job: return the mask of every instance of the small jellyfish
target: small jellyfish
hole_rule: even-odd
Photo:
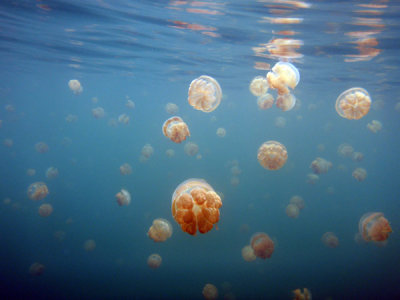
[[[359,152],[354,152],[352,155],[352,160],[356,162],[358,162],[362,161],[364,157],[363,153]]]
[[[74,79],[71,80],[69,80],[68,85],[70,89],[73,93],[77,95],[83,92],[83,88],[78,80]]]
[[[154,151],[153,147],[149,144],[145,144],[142,149],[141,154],[145,159],[148,159],[153,155]]]
[[[5,107],[6,111],[9,112],[14,112],[15,111],[15,107],[11,104],[7,104]]]
[[[129,124],[130,117],[126,114],[121,114],[120,116],[119,114],[118,121],[119,122],[126,125]]]
[[[241,251],[242,256],[245,261],[250,262],[255,260],[256,258],[255,254],[254,253],[253,249],[250,245],[246,245],[248,246],[243,247]]]
[[[190,132],[187,125],[180,117],[176,116],[170,118],[165,121],[162,127],[163,134],[172,141],[176,143],[180,143],[185,140],[189,135],[190,137]]]
[[[179,109],[179,107],[175,104],[170,102],[166,104],[165,109],[167,113],[174,115],[178,113]]]
[[[183,231],[188,233],[191,235],[195,235],[197,231],[204,234],[211,230],[215,224],[219,221],[220,214],[219,210],[222,205],[221,198],[205,180],[192,178],[182,182],[175,190],[172,196],[172,214],[175,220],[181,227]]]
[[[36,262],[32,264],[29,269],[29,273],[33,276],[38,276],[42,275],[45,269],[45,266],[43,264]]]
[[[280,117],[280,116],[276,118],[274,123],[276,127],[280,128],[284,128],[286,125],[286,119],[284,117]]]
[[[354,149],[351,145],[344,143],[342,144],[340,144],[337,151],[340,156],[347,157],[351,157],[354,151]]]
[[[286,148],[284,145],[276,141],[266,141],[259,147],[257,157],[260,164],[265,168],[269,170],[277,170],[283,167],[287,160],[288,156]]]
[[[285,210],[286,213],[288,217],[293,218],[297,218],[299,214],[299,207],[297,205],[293,204],[288,204]]]
[[[367,175],[367,171],[363,168],[356,168],[352,173],[352,175],[356,180],[360,182],[365,180],[365,179]]]
[[[127,108],[132,109],[136,108],[135,107],[135,102],[130,99],[127,99],[126,104],[125,104]]]
[[[274,243],[269,236],[265,233],[261,232],[262,233],[257,233],[252,236],[250,244],[253,250],[255,255],[263,259],[270,258],[272,254],[274,251]]]
[[[236,175],[240,175],[242,171],[238,165],[233,165],[235,166],[232,166],[230,170],[232,174],[233,175],[238,176]]]
[[[276,103],[276,106],[282,110],[283,111],[288,111],[292,109],[295,106],[296,102],[296,97],[293,95],[289,93],[288,94],[280,95],[278,95]]]
[[[268,93],[267,93],[258,97],[257,102],[257,106],[258,104],[259,109],[264,110],[271,108],[274,103],[274,99],[272,95]]]
[[[383,213],[379,212],[371,212],[363,215],[359,222],[359,232],[364,240],[368,242],[371,241],[376,242],[380,242],[388,240],[389,235],[392,231],[389,221],[385,218]]]
[[[321,240],[325,246],[326,246],[330,248],[335,248],[339,245],[339,241],[336,235],[332,232],[327,232],[323,234]]]
[[[58,177],[59,173],[58,169],[55,167],[49,167],[46,171],[46,177],[49,179],[54,179]]]
[[[266,94],[268,90],[269,86],[268,87],[268,82],[266,78],[262,76],[256,76],[251,82],[249,88],[250,92],[255,96],[259,96],[258,97]]]
[[[118,123],[116,119],[115,118],[111,118],[110,120],[109,118],[108,125],[109,126],[114,128],[117,127]]]
[[[300,75],[298,70],[295,66],[290,63],[286,62],[277,62],[270,72],[267,73],[267,80],[269,85],[271,89],[276,89],[279,95],[290,94],[289,86],[293,90],[297,85],[300,80]]]
[[[43,182],[34,182],[28,187],[27,192],[28,197],[32,200],[33,200],[37,201],[45,198],[49,193],[49,191],[47,185]]]
[[[12,139],[8,138],[7,138],[5,139],[4,139],[3,143],[6,147],[10,147],[9,148],[13,146],[14,143]]]
[[[132,168],[130,164],[126,163],[125,163],[121,165],[119,169],[120,169],[121,176],[122,175],[130,175],[132,172]]]
[[[130,193],[126,190],[124,189],[120,189],[122,190],[115,195],[117,202],[119,206],[125,206],[129,205],[131,201],[131,197]]]
[[[72,114],[68,114],[65,119],[68,123],[72,123],[77,121],[78,120],[78,116]]]
[[[90,239],[89,239],[85,241],[83,247],[85,251],[89,252],[93,251],[96,247],[96,242],[94,240]]]
[[[218,82],[213,78],[209,76],[203,75],[198,78],[192,81],[189,88],[188,95],[188,101],[191,106],[198,110],[205,112],[210,112],[215,110],[219,106],[222,96],[222,91]]]
[[[46,204],[48,203],[44,204],[40,205],[40,206],[38,210],[40,216],[42,217],[46,217],[50,216],[53,212],[53,208],[51,204]]]
[[[99,103],[97,102],[99,101],[98,97],[92,97],[91,99],[93,104]]]
[[[189,156],[193,156],[197,154],[199,150],[199,146],[195,143],[191,142],[189,142],[185,144],[184,148],[184,152]]]
[[[172,226],[169,221],[165,219],[160,218],[154,220],[151,227],[149,229],[147,234],[153,241],[158,242],[164,242],[169,238],[171,237],[172,233]]]
[[[39,142],[35,144],[35,148],[37,152],[41,153],[45,153],[49,151],[49,147],[46,143],[42,142]]]
[[[3,200],[3,204],[8,205],[11,203],[11,199],[10,198],[6,198],[4,199]]]
[[[28,170],[27,168],[26,174],[29,176],[34,176],[36,174],[36,170],[31,168],[29,168]]]
[[[301,196],[295,195],[296,196],[292,196],[290,200],[290,204],[294,204],[295,205],[301,210],[305,207],[305,203],[304,200]]]
[[[56,240],[60,242],[61,242],[65,239],[66,233],[64,231],[60,230],[56,231],[55,231],[53,235]]]
[[[159,268],[162,262],[162,259],[160,255],[158,254],[152,254],[148,257],[147,262],[148,266],[153,269],[155,269]]]
[[[399,111],[400,113],[400,102],[398,102],[397,104],[396,102],[395,109],[398,113]]]
[[[105,110],[101,107],[97,107],[93,109],[92,110],[92,114],[94,118],[99,119],[104,117],[105,115]]]
[[[371,104],[371,99],[369,93],[363,88],[356,87],[347,90],[340,94],[336,101],[336,110],[339,115],[344,118],[349,119],[359,119],[366,115],[369,112]]]
[[[380,121],[376,120],[372,120],[371,122],[367,124],[367,127],[371,132],[376,133],[382,129],[382,123]]]
[[[217,136],[222,138],[226,136],[226,132],[225,128],[220,127],[220,128],[217,129],[216,134]]]
[[[311,173],[310,173],[308,174],[307,175],[307,183],[311,184],[315,185],[314,184],[318,182],[319,178],[319,176],[315,174]]]
[[[239,185],[240,181],[240,180],[237,176],[233,176],[230,181],[230,182],[232,186],[236,186]]]
[[[218,297],[218,290],[215,285],[207,283],[204,287],[202,291],[202,292],[204,299],[209,300],[216,300]]]
[[[172,149],[167,149],[166,152],[167,157],[171,158],[172,157],[175,155],[175,151]]]
[[[297,289],[292,291],[293,295],[293,300],[311,300],[312,298],[311,292],[306,288],[303,288],[303,292],[302,293],[301,289]]]
[[[332,163],[328,161],[323,158],[319,157],[318,157],[311,163],[310,167],[315,174],[324,174],[328,172],[332,166]]]

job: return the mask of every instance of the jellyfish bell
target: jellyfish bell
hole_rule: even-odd
[[[122,190],[115,195],[116,199],[117,202],[119,206],[127,206],[129,205],[131,201],[131,197],[130,193],[126,190],[124,189],[120,189]]]
[[[330,248],[335,248],[339,245],[339,241],[336,235],[332,232],[327,232],[323,234],[321,240],[324,244],[326,246]]]
[[[279,95],[284,95],[290,93],[289,86],[292,90],[296,87],[300,80],[300,75],[298,70],[295,66],[288,62],[277,62],[270,72],[267,73],[267,80],[269,85],[272,89],[276,89]]]
[[[49,191],[47,185],[43,182],[35,182],[30,185],[29,186],[27,190],[27,194],[30,199],[33,200],[37,201],[45,198],[49,193]]]
[[[126,163],[125,163],[121,165],[119,169],[120,169],[121,176],[122,175],[130,175],[132,172],[132,168],[130,164]]]
[[[153,241],[158,242],[164,242],[169,238],[172,236],[172,226],[169,221],[165,219],[160,218],[154,220],[151,227],[149,229],[147,234]]]
[[[40,206],[38,210],[40,216],[42,217],[46,217],[50,216],[53,212],[53,208],[51,204],[46,204],[48,203],[44,204],[40,205]]]
[[[323,158],[319,157],[318,157],[311,163],[310,167],[315,174],[324,174],[328,172],[331,168],[332,167],[332,163]]]
[[[83,92],[83,88],[81,84],[78,80],[74,79],[70,79],[72,80],[69,80],[68,85],[70,89],[73,93],[77,95]]]
[[[294,204],[295,205],[301,210],[305,207],[305,203],[304,200],[301,196],[295,195],[296,196],[292,196],[290,200],[290,204]]]
[[[258,97],[266,94],[268,90],[269,87],[268,82],[266,78],[262,76],[256,76],[251,82],[249,86],[249,89],[251,93],[255,96],[259,96]]]
[[[389,235],[392,231],[389,221],[385,218],[383,213],[379,212],[371,212],[363,215],[359,222],[359,232],[364,240],[368,242],[370,241],[379,242],[385,241],[388,239]]]
[[[213,78],[209,76],[202,75],[191,82],[188,93],[188,101],[190,105],[196,109],[207,113],[215,110],[219,106],[222,96],[222,91],[220,86],[218,82]]]
[[[202,292],[204,299],[209,300],[216,300],[218,297],[218,290],[215,285],[208,283],[204,286]]]
[[[270,258],[272,254],[274,251],[274,243],[270,237],[265,233],[261,232],[262,233],[257,233],[252,236],[250,244],[254,252],[255,256],[259,257],[263,259]]]
[[[267,141],[260,146],[258,150],[257,158],[261,166],[269,170],[277,170],[283,167],[287,160],[288,156],[286,148],[284,145],[276,141]]]
[[[246,246],[242,248],[241,252],[242,256],[245,261],[250,262],[256,260],[256,256],[253,249],[250,245],[246,245]]]
[[[363,168],[356,168],[352,173],[352,175],[356,180],[360,182],[365,180],[365,179],[367,176],[367,171]]]
[[[287,111],[292,110],[296,103],[296,98],[293,94],[287,93],[289,94],[279,95],[278,95],[276,103],[276,106],[282,110],[283,111]]]
[[[142,149],[141,153],[144,158],[148,159],[152,156],[154,152],[154,148],[149,144],[145,144]]]
[[[364,116],[369,112],[371,104],[371,99],[369,93],[364,89],[359,87],[355,87],[342,92],[339,96],[336,101],[335,107],[338,114],[342,117],[348,119],[354,119],[358,120]]]
[[[130,117],[126,114],[121,114],[120,116],[119,114],[118,121],[118,122],[122,123],[126,125],[129,124]]]
[[[186,123],[179,117],[175,116],[170,118],[165,121],[162,127],[163,134],[167,137],[172,141],[176,143],[180,143],[185,140],[189,135],[190,137],[190,132],[188,127]]]
[[[153,269],[155,269],[159,268],[162,262],[162,259],[160,255],[158,254],[152,254],[148,257],[147,262],[148,266]]]
[[[274,103],[274,99],[272,95],[268,93],[267,93],[258,97],[257,102],[257,106],[258,104],[259,109],[264,110],[271,108]]]
[[[94,118],[99,119],[104,117],[105,116],[105,112],[104,108],[100,107],[95,107],[97,108],[92,109],[92,114]]]

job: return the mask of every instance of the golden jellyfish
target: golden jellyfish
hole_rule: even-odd
[[[288,217],[293,218],[297,218],[299,214],[299,207],[297,205],[293,204],[288,204],[285,210],[286,213]]]
[[[253,249],[250,245],[246,245],[248,246],[243,247],[241,251],[242,256],[245,261],[250,262],[256,260],[256,257],[254,253]]]
[[[356,162],[358,162],[362,161],[364,157],[363,153],[359,152],[354,152],[352,155],[352,160]]]
[[[153,155],[154,151],[153,147],[149,144],[145,144],[142,149],[141,154],[145,159],[148,159]]]
[[[301,289],[297,289],[292,291],[293,293],[293,300],[311,300],[312,298],[311,292],[306,288],[303,288],[303,292],[302,293]]]
[[[280,95],[278,95],[276,103],[276,106],[282,110],[283,111],[288,111],[292,109],[295,106],[296,102],[296,97],[293,95],[289,93],[288,94]]]
[[[222,138],[226,136],[226,132],[225,128],[220,127],[220,128],[217,129],[216,134],[217,136]]]
[[[132,168],[130,164],[126,163],[125,163],[121,165],[119,169],[120,169],[121,176],[122,175],[130,175],[132,172]]]
[[[155,269],[159,268],[162,262],[162,259],[160,255],[158,254],[152,254],[148,257],[147,262],[148,266],[153,269]]]
[[[295,66],[290,63],[286,62],[277,62],[270,72],[267,73],[267,80],[269,85],[271,89],[276,89],[279,95],[289,94],[290,92],[289,88],[294,89],[300,81],[300,75],[298,70]]]
[[[367,175],[367,171],[363,168],[356,168],[352,173],[352,175],[356,180],[360,182],[365,180],[365,179]]]
[[[45,198],[49,193],[49,191],[47,185],[43,182],[34,182],[28,187],[27,192],[28,197],[32,200],[33,200],[37,201]]]
[[[363,88],[356,87],[347,90],[340,94],[336,101],[336,110],[339,115],[344,118],[349,119],[359,119],[366,115],[369,112],[371,104],[371,99],[369,93]]]
[[[250,244],[253,250],[255,255],[263,259],[270,258],[272,254],[274,251],[274,243],[270,237],[265,233],[261,232],[262,233],[257,233],[252,236]]]
[[[189,135],[190,137],[190,132],[187,125],[180,117],[176,116],[170,118],[165,121],[162,127],[163,134],[172,141],[176,143],[180,143],[185,140]]]
[[[40,206],[38,210],[40,216],[42,217],[46,217],[50,216],[53,212],[53,208],[51,204],[44,204],[40,205]]]
[[[376,133],[382,129],[382,127],[383,127],[381,122],[377,120],[372,120],[371,122],[367,124],[367,127],[371,132]]]
[[[339,241],[336,235],[332,232],[327,232],[323,234],[321,240],[325,246],[326,246],[330,248],[335,248],[339,245]]]
[[[92,114],[94,118],[99,119],[104,117],[105,115],[105,110],[101,107],[97,107],[93,109],[92,110]]]
[[[33,276],[38,276],[42,275],[45,269],[45,266],[43,264],[36,262],[32,264],[29,269],[29,273]]]
[[[167,149],[166,152],[167,157],[171,158],[172,157],[175,155],[175,151],[172,149]]]
[[[207,113],[215,110],[219,106],[222,96],[222,91],[220,86],[218,82],[213,78],[209,76],[203,75],[198,78],[192,81],[189,88],[188,95],[188,103],[196,109]]]
[[[172,226],[169,221],[165,219],[160,218],[154,220],[151,227],[149,229],[147,234],[153,241],[158,242],[164,242],[169,238],[172,236]]]
[[[199,150],[199,146],[195,143],[191,142],[189,142],[185,144],[184,148],[184,152],[189,156],[193,156],[197,154]]]
[[[276,127],[280,128],[284,128],[286,125],[286,119],[283,117],[278,117],[276,118],[274,123]]]
[[[307,183],[312,184],[313,184],[313,185],[317,183],[319,179],[319,176],[315,174],[311,173],[310,173],[308,174],[307,175]]]
[[[342,144],[340,144],[338,148],[338,153],[340,156],[347,157],[351,157],[353,155],[354,149],[351,145],[344,143]]]
[[[274,99],[272,95],[268,93],[267,93],[258,97],[257,102],[257,106],[258,104],[259,109],[264,110],[271,108],[274,103]]]
[[[46,171],[46,177],[49,179],[54,179],[58,177],[59,173],[58,169],[55,167],[49,167]]]
[[[121,114],[120,116],[119,114],[118,121],[119,122],[126,125],[129,124],[130,117],[126,114]]]
[[[204,299],[209,300],[214,300],[218,298],[218,290],[215,285],[207,283],[204,287],[202,291],[202,292]]]
[[[304,200],[301,196],[295,195],[296,196],[292,196],[290,200],[290,204],[294,204],[295,205],[301,210],[305,207],[305,203]]]
[[[166,112],[173,115],[177,113],[178,113],[179,109],[179,107],[175,104],[170,102],[166,104],[165,108]]]
[[[85,241],[83,247],[85,251],[89,252],[93,251],[96,247],[96,242],[94,240],[90,239],[89,239]]]
[[[49,147],[46,143],[42,142],[39,142],[35,144],[35,148],[37,152],[41,153],[45,153],[49,151]]]
[[[359,232],[364,240],[368,242],[371,241],[376,242],[380,242],[388,240],[389,235],[392,231],[389,221],[385,218],[383,213],[379,212],[371,212],[363,215],[359,222]]]
[[[130,193],[126,190],[124,189],[120,189],[122,190],[115,195],[117,202],[119,206],[125,206],[129,205],[131,201],[131,197]]]
[[[69,79],[68,85],[70,89],[73,93],[77,95],[83,92],[83,88],[81,84],[78,80],[74,79],[70,80]]]
[[[181,227],[183,231],[188,233],[191,235],[195,235],[197,231],[204,234],[211,230],[215,224],[219,221],[220,214],[219,210],[222,205],[221,198],[205,180],[192,178],[181,183],[175,190],[172,196],[172,214],[175,220]]]
[[[332,166],[332,163],[328,161],[323,158],[319,157],[318,157],[311,163],[310,167],[315,174],[324,174],[328,172]]]
[[[269,170],[277,170],[283,167],[287,160],[288,156],[286,148],[284,145],[276,141],[267,141],[260,146],[258,150],[257,158],[260,164],[265,168]]]
[[[255,96],[259,96],[258,97],[266,94],[268,90],[269,87],[268,82],[266,78],[262,76],[256,76],[251,82],[249,88],[250,92]]]

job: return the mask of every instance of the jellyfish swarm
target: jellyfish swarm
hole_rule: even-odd
[[[214,300],[218,298],[218,290],[215,285],[209,283],[205,285],[202,291],[202,292],[204,299],[209,300]]]
[[[254,252],[255,256],[259,257],[263,259],[270,258],[274,250],[274,243],[269,236],[265,233],[257,233],[252,236],[250,244]]]
[[[159,268],[162,262],[162,259],[160,255],[158,254],[152,254],[148,257],[147,262],[148,266],[153,269],[155,269]]]
[[[207,113],[215,110],[219,106],[222,96],[222,91],[220,86],[218,82],[213,78],[209,76],[203,75],[198,78],[192,81],[189,88],[188,95],[188,103],[196,109]]]
[[[352,175],[356,180],[360,182],[365,180],[365,179],[367,175],[367,171],[365,169],[361,168],[356,168],[352,173]]]
[[[28,187],[27,192],[28,197],[32,200],[38,201],[46,197],[49,193],[49,191],[46,184],[42,182],[34,182]]]
[[[74,94],[78,94],[82,93],[83,89],[83,87],[82,87],[80,82],[78,80],[74,79],[70,80],[69,79],[68,85],[70,89]]]
[[[306,288],[304,288],[302,293],[300,289],[293,290],[293,300],[311,300],[312,298],[311,292]]]
[[[274,103],[274,99],[272,95],[268,93],[267,93],[258,97],[257,102],[257,106],[258,104],[259,109],[264,110],[271,108]]]
[[[336,101],[335,107],[338,114],[342,117],[348,119],[359,119],[366,115],[369,112],[371,104],[371,99],[369,93],[363,88],[356,87],[347,90],[340,94]]]
[[[183,231],[188,233],[191,235],[196,235],[197,230],[201,233],[206,233],[212,229],[214,224],[218,222],[220,214],[219,209],[222,205],[221,199],[211,186],[204,179],[197,179],[193,178],[182,182],[175,190],[172,196],[172,214],[175,220],[181,227]]]
[[[256,258],[253,248],[249,245],[246,245],[246,246],[242,248],[241,253],[244,260],[248,262],[254,261]]]
[[[327,173],[332,166],[332,163],[322,158],[318,157],[311,163],[310,167],[315,174],[322,174]]]
[[[120,189],[122,190],[115,195],[117,202],[119,206],[125,206],[129,205],[131,201],[131,197],[130,193],[126,190],[124,189]]]
[[[51,215],[53,211],[53,208],[51,204],[44,204],[40,205],[40,206],[38,211],[40,216],[43,217],[47,217]]]
[[[271,170],[277,170],[283,167],[288,157],[287,151],[284,145],[276,141],[266,141],[259,147],[257,157],[260,164],[265,168]]]
[[[251,93],[255,96],[261,96],[266,94],[268,90],[269,86],[268,87],[268,82],[265,77],[259,76],[258,76],[254,78],[250,84],[249,89]]]
[[[336,235],[332,232],[328,232],[324,233],[321,239],[321,240],[324,244],[326,246],[330,248],[335,248],[339,245],[339,241]]]
[[[161,218],[154,220],[152,225],[149,229],[147,234],[153,241],[158,242],[163,242],[170,238],[172,234],[172,226],[169,221]]]
[[[388,239],[389,235],[392,231],[392,229],[388,221],[381,212],[371,212],[363,215],[359,222],[359,232],[364,240],[368,242],[370,241],[379,242],[384,241]]]
[[[44,273],[45,268],[43,264],[36,262],[32,264],[29,269],[29,273],[33,276],[39,276]]]
[[[267,73],[267,80],[269,85],[271,89],[276,89],[279,95],[285,95],[290,93],[289,86],[292,90],[296,87],[300,79],[300,75],[296,67],[290,63],[286,62],[279,62],[274,65],[271,71]]]
[[[185,140],[187,136],[190,136],[190,132],[187,125],[180,117],[176,116],[170,118],[165,121],[162,127],[163,134],[174,142],[176,143],[180,143]]]

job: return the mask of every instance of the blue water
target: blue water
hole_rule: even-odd
[[[293,4],[276,1],[110,1],[4,1],[0,2],[0,219],[0,299],[201,299],[205,283],[213,283],[219,289],[219,299],[292,299],[291,290],[307,287],[315,299],[400,299],[400,217],[400,157],[399,150],[400,112],[395,109],[400,100],[400,1],[310,1],[307,8],[296,8]],[[301,105],[286,113],[275,107],[265,111],[258,109],[255,96],[248,89],[254,76],[265,76],[267,70],[255,69],[256,63],[276,64],[280,57],[257,57],[253,49],[269,42],[274,38],[290,38],[302,41],[297,59],[289,59],[299,70],[302,79],[293,92]],[[187,178],[203,178],[217,191],[224,194],[218,228],[192,237],[181,230],[171,215],[171,197],[176,187]],[[224,95],[220,105],[212,114],[195,110],[187,102],[188,88],[192,80],[204,74],[214,77],[221,86]],[[170,115],[164,110],[168,101],[178,104],[179,113],[191,130],[189,141],[198,143],[201,159],[185,155],[183,144],[175,144],[163,136],[161,126]],[[371,111],[359,121],[340,118],[335,109],[336,98],[343,91],[356,85],[367,89],[372,99]],[[367,212],[383,212],[394,230],[385,246],[355,242],[359,219]],[[289,158],[285,166],[277,171],[266,170],[257,162],[257,149],[266,140],[277,140],[286,146]],[[275,251],[270,259],[245,262],[240,252],[255,232],[265,232],[275,241]],[[173,227],[172,237],[163,243],[154,243],[146,234],[155,218],[169,219]],[[313,185],[306,182],[311,163],[317,156],[332,161],[333,167]],[[28,186],[35,181],[45,181],[51,193],[39,202],[31,201],[26,194]],[[284,211],[293,194],[303,196],[305,207],[296,219],[289,218]],[[338,155],[337,149],[344,142],[365,155],[359,163]],[[132,195],[131,205],[122,207],[117,206],[115,194],[125,187]],[[340,246],[331,250],[320,241],[326,231],[335,232]],[[241,171],[238,186],[231,185],[230,163],[237,159]],[[162,257],[161,267],[154,270],[147,267],[147,256],[158,252]],[[294,17],[303,20],[297,24],[274,24],[263,18]],[[363,37],[375,40],[364,49],[351,32],[374,31]],[[80,95],[74,95],[68,87],[69,79],[79,79],[84,89]],[[42,203],[50,203],[55,210],[47,219],[38,215],[38,208]],[[150,143],[155,153],[147,162],[140,162],[141,148]],[[367,178],[360,183],[351,176],[356,166],[367,169]],[[130,124],[110,126],[109,122],[123,113],[130,115]],[[36,261],[46,266],[42,276],[32,276],[28,269]],[[372,134],[366,127],[374,119],[384,124],[381,131]],[[99,105],[105,109],[105,118],[94,119],[91,110]],[[59,169],[59,177],[47,179],[44,173],[51,165]],[[50,147],[48,153],[37,153],[34,145],[42,140]],[[133,168],[132,175],[122,176],[118,168],[128,162]],[[96,248],[91,252],[84,251],[83,244],[88,239],[96,240]],[[277,117],[286,118],[286,127],[280,128],[274,124]],[[135,109],[125,107],[126,95],[135,102]],[[77,121],[69,124],[64,118],[69,114],[77,115]],[[224,139],[215,135],[218,127],[226,128]],[[63,241],[53,237],[58,230],[65,233]],[[37,170],[32,178],[25,173],[30,168]],[[168,148],[176,152],[171,159],[165,153]],[[7,139],[14,141],[11,148],[2,143]],[[295,31],[291,37],[278,31]],[[377,4],[371,8],[359,4]]]

